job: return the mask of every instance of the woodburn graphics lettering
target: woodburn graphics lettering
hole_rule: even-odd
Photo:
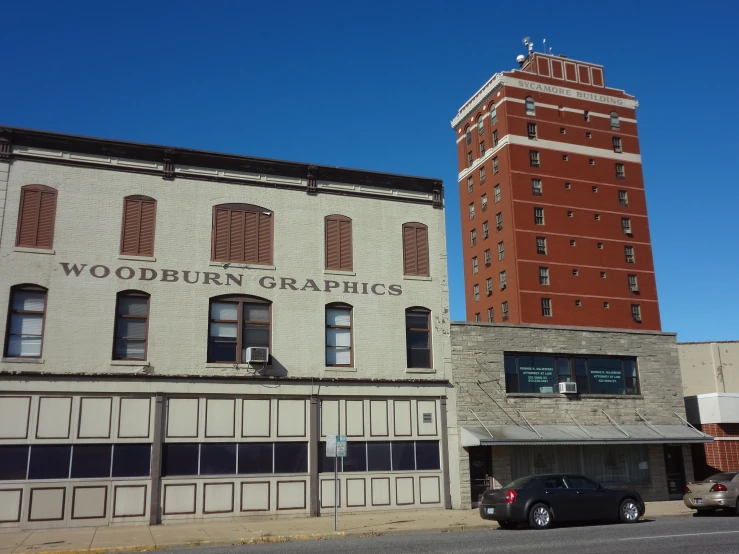
[[[104,265],[94,265],[70,263],[59,263],[67,276],[79,277],[88,272],[92,277],[101,279],[113,276],[121,280],[158,281],[169,283],[181,282],[188,284],[198,284],[224,286],[243,286],[244,274],[165,269],[154,269],[146,267],[136,268],[125,266],[112,269]],[[402,294],[401,285],[350,281],[299,279],[284,277],[261,276],[256,283],[264,289],[276,289],[315,292],[332,292],[346,294],[367,294],[397,296]]]

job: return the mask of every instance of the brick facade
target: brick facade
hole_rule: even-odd
[[[705,478],[714,473],[725,471],[739,471],[739,423],[727,423],[725,424],[708,424],[696,425],[700,430],[716,438],[714,442],[704,445],[696,445],[693,450],[696,466],[696,478],[700,479]]]

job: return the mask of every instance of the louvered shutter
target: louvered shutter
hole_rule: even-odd
[[[258,228],[258,258],[254,263],[270,265],[272,261],[272,216],[265,213],[258,213],[258,219],[259,223]]]
[[[213,235],[213,259],[216,261],[229,261],[228,253],[229,247],[229,210],[225,209],[215,209]]]
[[[124,201],[124,217],[122,235],[122,242],[121,253],[128,255],[138,255],[139,232],[141,205],[141,201],[126,198]]]
[[[238,263],[271,265],[272,261],[272,215],[262,208],[244,204],[225,204],[214,207],[213,248],[213,260]]]
[[[56,198],[56,193],[41,192],[36,243],[37,248],[46,248],[51,249],[53,242],[53,230],[55,214]]]
[[[258,263],[258,214],[254,212],[243,212],[245,218],[244,241],[244,252],[242,261],[245,263]]]
[[[340,253],[339,220],[328,218],[326,220],[326,247],[326,269],[340,269]]]
[[[38,217],[38,207],[40,195],[40,191],[30,190],[22,190],[21,204],[19,217],[18,230],[17,246],[35,247],[36,239],[36,232]]]
[[[425,225],[418,223],[408,223],[403,226],[404,271],[405,275],[429,276],[428,228]]]
[[[21,195],[16,246],[51,249],[53,245],[53,237],[56,203],[56,191],[52,188],[40,185],[33,185],[22,189]]]
[[[126,255],[141,256],[153,256],[154,248],[156,201],[147,197],[134,196],[125,198],[121,242],[121,253]]]
[[[240,262],[244,262],[244,240],[245,236],[244,231],[244,212],[238,211],[229,211],[230,216],[229,229],[229,242],[228,251],[229,253],[227,258],[229,261]]]
[[[154,251],[155,221],[156,205],[154,201],[141,200],[141,205],[139,233],[138,255],[143,256],[154,256]]]
[[[342,221],[338,221],[339,230],[340,254],[340,269],[346,271],[352,271],[352,236],[351,221]]]
[[[429,260],[428,237],[428,231],[426,227],[418,227],[415,229],[416,235],[416,245],[417,267],[416,266],[417,275],[425,276],[429,276]]]
[[[415,228],[404,225],[403,230],[404,267],[404,275],[417,275],[417,255],[416,251]]]

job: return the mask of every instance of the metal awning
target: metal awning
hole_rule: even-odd
[[[714,438],[699,431],[688,425],[680,424],[660,425],[646,424],[592,425],[538,425],[534,426],[518,425],[491,425],[467,427],[461,427],[461,438],[462,446],[499,445],[585,445],[610,444],[659,444],[704,443],[712,442]]]

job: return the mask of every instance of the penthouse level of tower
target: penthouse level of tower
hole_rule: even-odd
[[[552,55],[530,53],[515,70],[498,72],[464,103],[452,121],[457,141],[467,320],[475,321],[569,325],[654,330],[661,328],[637,127],[637,99],[622,90],[606,86],[603,66]]]

